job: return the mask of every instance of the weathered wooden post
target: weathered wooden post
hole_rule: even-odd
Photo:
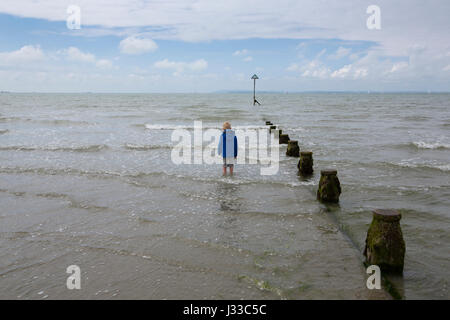
[[[367,234],[366,243],[364,254],[366,258],[366,263],[370,265],[377,265],[383,272],[392,273],[403,273],[405,250],[405,245],[400,224],[401,214],[394,210],[377,209],[373,211],[373,218]]]
[[[266,121],[266,123],[265,121],[266,125],[272,125],[274,124],[270,121]]]
[[[317,199],[322,202],[339,203],[339,197],[341,193],[341,189],[339,180],[337,177],[337,170],[322,170],[317,193]]]
[[[308,151],[304,151],[300,152],[300,159],[297,166],[301,175],[308,175],[313,173],[313,161],[312,152]]]
[[[271,125],[270,127],[270,131],[271,133],[273,129],[274,131],[277,127],[275,125]]]
[[[288,142],[290,139],[288,135],[286,134],[280,134],[279,139],[279,144],[288,144]]]
[[[299,149],[298,141],[296,140],[289,140],[288,143],[286,154],[287,156],[298,157],[299,157],[300,147]]]

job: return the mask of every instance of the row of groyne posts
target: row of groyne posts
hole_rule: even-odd
[[[365,248],[363,253],[366,259],[365,265],[377,265],[383,273],[387,273],[402,274],[404,265],[405,245],[400,224],[401,214],[395,210],[377,209],[373,211],[373,218],[367,233]],[[310,176],[313,172],[313,153],[310,151],[301,151],[297,140],[291,140],[288,135],[270,121],[266,121],[266,125],[270,127],[270,133],[274,132],[279,138],[279,144],[287,144],[286,156],[295,157],[300,157],[297,165],[300,175],[305,176]],[[331,169],[321,170],[321,174],[317,194],[317,200],[323,203],[338,203],[341,192],[340,182],[337,176],[337,170]]]

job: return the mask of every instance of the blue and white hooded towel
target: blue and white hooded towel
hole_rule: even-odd
[[[227,163],[232,163],[234,162],[234,158],[237,157],[238,144],[237,143],[237,138],[234,131],[230,129],[225,129],[227,130],[224,130],[220,137],[218,149],[218,154],[220,155],[224,158],[226,158]]]

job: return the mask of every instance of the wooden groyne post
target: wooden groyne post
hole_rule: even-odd
[[[299,157],[300,147],[299,149],[298,141],[296,140],[290,140],[289,139],[287,148],[286,153],[287,156],[295,157]]]
[[[312,155],[313,153],[309,151],[303,151],[301,152],[300,153],[300,158],[297,166],[301,175],[309,175],[313,173],[313,159]]]
[[[289,134],[280,134],[279,139],[279,144],[288,144],[288,143],[290,139],[288,135]]]
[[[317,193],[317,199],[322,202],[337,203],[339,202],[339,197],[341,193],[341,188],[339,180],[337,177],[337,170],[322,170]]]
[[[364,254],[366,258],[366,263],[370,265],[377,265],[384,272],[402,274],[404,266],[404,258],[406,249],[401,228],[400,226],[401,214],[394,210],[378,209],[373,211],[373,218],[367,234]]]

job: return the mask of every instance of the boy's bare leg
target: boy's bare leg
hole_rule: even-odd
[[[226,174],[226,166],[224,166],[223,169],[223,176],[227,175]]]
[[[233,166],[230,166],[230,175],[233,175],[233,168],[234,170]]]

